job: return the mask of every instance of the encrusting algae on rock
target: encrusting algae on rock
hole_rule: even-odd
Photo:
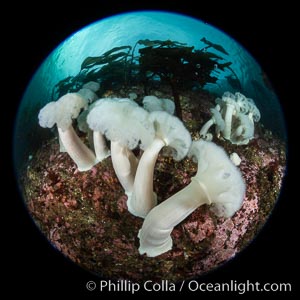
[[[205,205],[201,206],[174,228],[171,234],[173,245],[172,249],[154,258],[139,254],[139,244],[138,233],[143,223],[143,219],[134,216],[127,211],[127,197],[115,174],[110,156],[92,167],[89,171],[79,172],[68,154],[59,152],[59,145],[57,139],[48,140],[32,157],[22,179],[24,184],[24,195],[33,218],[38,226],[56,248],[73,261],[91,272],[111,278],[141,281],[146,278],[158,281],[162,279],[176,281],[194,277],[209,271],[227,261],[244,248],[255,236],[267,219],[278,197],[285,170],[285,145],[281,140],[258,123],[255,129],[255,137],[246,145],[235,145],[221,139],[213,138],[213,142],[224,148],[228,155],[235,153],[241,158],[239,168],[246,185],[246,191],[242,206],[231,218],[218,217]],[[159,204],[187,186],[197,171],[197,164],[187,157],[178,162],[160,152],[155,165],[153,187]],[[192,91],[183,93],[181,99],[183,122],[194,140],[198,139],[201,126],[209,119],[209,110],[214,104],[214,98],[208,93]],[[171,99],[171,92],[168,88],[156,94]],[[143,97],[143,90],[136,88],[134,91],[138,97],[137,101]],[[125,97],[128,92],[122,90],[113,92],[119,97]],[[78,136],[88,145],[87,136],[77,131]],[[142,153],[133,150],[139,159]]]

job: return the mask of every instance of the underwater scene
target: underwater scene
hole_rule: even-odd
[[[280,103],[267,76],[252,56],[236,41],[220,30],[199,20],[179,14],[155,11],[141,11],[112,16],[85,27],[71,36],[50,53],[30,81],[20,104],[15,126],[14,145],[15,172],[23,199],[34,222],[55,249],[85,270],[105,278],[130,280],[138,282],[148,279],[159,281],[163,279],[175,282],[200,276],[221,266],[241,251],[253,241],[271,214],[279,196],[286,168],[286,130]]]

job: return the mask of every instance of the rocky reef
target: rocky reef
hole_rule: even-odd
[[[174,229],[172,233],[173,249],[155,258],[151,258],[139,254],[137,234],[142,225],[143,220],[132,215],[127,210],[126,202],[127,198],[114,172],[110,158],[106,159],[86,172],[79,172],[67,153],[60,153],[57,137],[43,143],[37,152],[33,153],[22,176],[24,198],[35,223],[47,237],[54,247],[80,266],[92,272],[108,278],[141,281],[145,278],[155,280],[167,279],[177,281],[198,276],[219,266],[233,257],[253,240],[269,216],[279,195],[286,162],[285,143],[262,125],[258,124],[255,130],[255,137],[246,145],[234,145],[224,140],[214,138],[214,142],[224,148],[228,154],[237,153],[241,159],[240,169],[247,186],[246,194],[242,207],[231,219],[217,218],[206,205],[200,207]],[[155,168],[154,179],[154,190],[158,196],[159,204],[189,184],[192,176],[196,173],[197,165],[190,159],[186,158],[178,163],[161,153],[158,158]],[[194,139],[199,139],[199,130],[209,117],[209,110],[214,104],[214,96],[202,91],[181,92],[180,101],[182,109],[182,120]],[[126,97],[131,92],[137,95],[137,102],[145,95],[142,87],[136,86],[130,90],[106,91],[104,95]],[[166,87],[159,90],[152,90],[153,95],[164,98],[172,98],[172,90]],[[78,132],[82,140],[87,142],[87,135]]]

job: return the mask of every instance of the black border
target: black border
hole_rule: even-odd
[[[287,123],[289,140],[289,167],[281,197],[269,221],[252,244],[232,261],[216,271],[200,279],[215,282],[226,280],[247,280],[266,282],[292,282],[294,291],[296,287],[296,278],[292,270],[297,262],[296,250],[297,230],[295,202],[299,201],[292,192],[293,186],[292,176],[294,163],[293,126],[292,122],[295,97],[292,72],[294,62],[298,55],[294,52],[292,30],[296,21],[292,17],[294,8],[287,2],[284,7],[272,3],[272,6],[263,8],[257,3],[240,2],[232,5],[227,2],[222,5],[217,3],[199,5],[196,1],[168,1],[158,4],[153,1],[145,1],[141,3],[133,1],[87,1],[79,3],[70,2],[56,3],[52,1],[33,4],[30,1],[7,9],[8,17],[5,27],[6,54],[4,61],[6,65],[9,106],[2,120],[4,128],[10,128],[7,138],[11,140],[16,111],[20,100],[30,79],[40,64],[57,45],[70,35],[84,26],[109,15],[135,10],[154,9],[177,12],[201,19],[229,34],[246,48],[257,60],[269,77],[280,99]],[[24,295],[91,295],[85,288],[85,282],[98,279],[62,257],[62,255],[56,252],[40,234],[28,215],[19,195],[9,160],[4,160],[5,179],[4,179],[6,195],[2,200],[9,207],[4,209],[3,248],[7,253],[4,259],[8,269],[4,288],[12,295],[19,291]],[[93,295],[100,297],[100,292]]]

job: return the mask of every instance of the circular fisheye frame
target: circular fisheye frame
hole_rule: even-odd
[[[134,282],[168,280],[175,282],[199,276],[215,269],[234,257],[252,241],[267,220],[279,196],[286,165],[286,129],[279,101],[266,75],[252,56],[237,42],[220,30],[199,20],[173,13],[150,11],[141,11],[112,16],[94,23],[75,33],[56,48],[43,62],[28,85],[18,111],[15,128],[14,151],[16,175],[26,205],[33,220],[52,245],[65,256],[86,270],[105,278],[130,280]],[[93,281],[88,288],[94,289]]]

